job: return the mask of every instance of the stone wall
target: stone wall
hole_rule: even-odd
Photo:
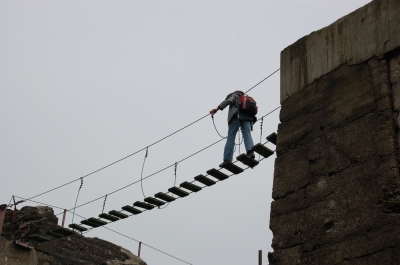
[[[271,206],[270,227],[274,235],[272,245],[274,252],[269,254],[269,264],[377,264],[381,265],[400,264],[400,190],[399,157],[400,66],[400,36],[398,31],[400,26],[400,0],[376,0],[333,24],[300,40],[282,52],[281,77],[288,78],[281,81],[282,105],[278,130],[277,155],[275,163],[273,194],[274,201]]]

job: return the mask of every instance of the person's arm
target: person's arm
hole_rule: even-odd
[[[228,106],[235,102],[236,98],[234,93],[230,93],[226,98],[217,108],[210,110],[210,114],[213,115],[219,110],[222,110]]]
[[[219,108],[215,108],[215,109],[210,110],[210,114],[213,115],[219,110]]]

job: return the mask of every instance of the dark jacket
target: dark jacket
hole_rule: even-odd
[[[228,119],[228,123],[229,125],[233,118],[238,118],[238,113],[239,115],[239,120],[242,121],[252,121],[253,117],[250,116],[238,111],[239,109],[239,98],[242,94],[236,92],[229,94],[224,101],[220,103],[220,104],[217,109],[222,110],[229,106]]]

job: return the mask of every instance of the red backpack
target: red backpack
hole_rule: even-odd
[[[256,102],[253,98],[245,94],[239,97],[239,111],[245,114],[250,116],[254,116],[256,115],[258,111],[258,106],[257,108]]]

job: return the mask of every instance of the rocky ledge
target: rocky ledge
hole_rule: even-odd
[[[0,237],[0,265],[75,265],[79,264],[86,265],[148,265],[142,260],[133,254],[128,250],[116,245],[98,238],[88,238],[82,235],[76,233],[72,235],[59,238],[44,242],[38,242],[32,239],[32,235],[42,235],[46,236],[49,231],[53,231],[58,228],[58,218],[55,216],[52,208],[39,206],[33,207],[26,206],[19,210],[14,221],[12,221],[12,211],[7,209],[2,233]],[[21,242],[24,247],[15,243]]]

